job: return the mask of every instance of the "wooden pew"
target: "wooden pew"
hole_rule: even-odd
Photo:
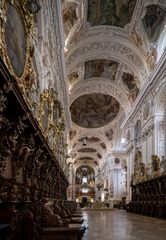
[[[43,227],[41,233],[41,240],[81,240],[84,232],[85,232],[85,226],[84,226],[80,224],[69,224],[69,226],[67,227]]]

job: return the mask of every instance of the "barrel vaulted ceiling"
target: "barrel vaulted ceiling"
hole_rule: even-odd
[[[87,164],[98,168],[108,153],[121,149],[121,126],[136,104],[139,98],[140,93],[144,87],[149,76],[154,69],[157,57],[156,49],[156,45],[164,26],[166,11],[166,2],[158,0],[149,0],[145,1],[139,0],[62,0],[62,10],[64,30],[66,69],[69,87],[70,104],[70,108],[72,124],[69,134],[69,146],[74,164],[78,166]]]

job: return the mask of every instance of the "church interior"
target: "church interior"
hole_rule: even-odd
[[[0,0],[0,240],[93,240],[97,239],[110,240],[139,240],[144,239],[157,240],[166,240],[166,230],[166,0],[5,0]]]

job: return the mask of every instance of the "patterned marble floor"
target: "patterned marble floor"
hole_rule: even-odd
[[[92,211],[84,211],[84,218],[86,219],[85,224],[89,226],[82,240],[166,240],[166,220],[160,220],[152,218],[134,214],[128,213],[122,210],[112,211]]]

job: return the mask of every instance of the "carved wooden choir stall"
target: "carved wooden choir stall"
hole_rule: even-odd
[[[41,231],[45,236],[48,231],[48,227],[42,230],[42,226],[62,227],[65,226],[65,229],[54,229],[54,235],[58,233],[58,236],[63,237],[62,234],[70,232],[69,236],[82,236],[83,229],[80,224],[67,227],[70,222],[82,223],[81,220],[71,218],[76,209],[75,203],[66,201],[66,195],[68,182],[58,162],[55,158],[40,130],[36,121],[33,117],[25,102],[15,81],[8,72],[1,60],[0,71],[0,131],[1,140],[0,145],[0,233],[1,239],[6,239],[10,235],[12,239],[27,239],[37,239],[40,235]],[[51,206],[46,204],[51,202]]]
[[[156,218],[165,219],[166,219],[166,177],[165,160],[161,162],[157,155],[152,155],[151,162],[151,173],[149,174],[147,170],[145,168],[144,164],[140,164],[140,171],[138,170],[136,175],[136,171],[131,182],[132,194],[132,198],[131,202],[127,205],[127,211],[130,212],[144,215]]]
[[[0,80],[0,183],[0,240],[11,239],[19,240],[47,239],[70,239],[76,240],[81,238],[84,229],[81,225],[83,221],[82,218],[74,217],[73,214],[76,210],[76,203],[67,201],[68,173],[68,167],[66,162],[67,156],[67,146],[65,142],[65,122],[63,109],[60,102],[57,97],[58,94],[52,86],[39,91],[36,74],[32,65],[33,59],[34,47],[32,41],[35,34],[35,20],[34,9],[29,1],[19,0],[10,1],[4,0],[0,6]]]

